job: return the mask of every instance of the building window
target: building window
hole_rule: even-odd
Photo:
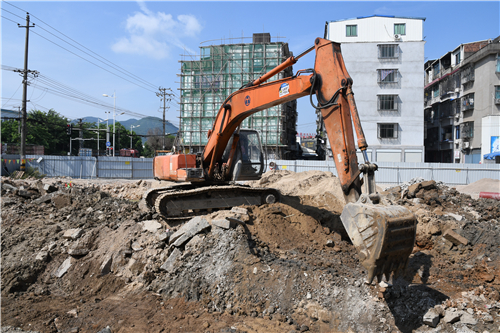
[[[435,98],[439,97],[439,84],[435,84],[432,88],[433,98]]]
[[[383,45],[378,45],[378,57],[381,59],[399,58],[399,49],[397,44],[385,44]]]
[[[378,138],[385,139],[383,138],[388,138],[392,139],[398,137],[398,133],[397,128],[398,130],[398,124],[396,123],[386,124],[388,123],[380,124],[379,122],[378,127]]]
[[[378,95],[378,110],[383,111],[394,111],[398,110],[398,95]]]
[[[460,139],[460,125],[456,125],[458,126],[455,126],[456,135],[455,137],[456,139]]]
[[[500,73],[500,55],[497,55],[497,59],[496,70],[497,73]]]
[[[500,86],[495,86],[495,104],[500,104]]]
[[[357,36],[357,25],[347,25],[346,28],[346,36],[349,37],[353,36]]]
[[[394,83],[398,82],[398,70],[396,69],[382,69],[378,70],[378,82],[381,83]]]
[[[474,93],[470,94],[469,94],[463,97],[462,98],[462,111],[466,111],[474,108]]]
[[[405,24],[403,23],[401,24],[394,24],[394,34],[397,35],[406,35],[406,33]]]
[[[474,136],[474,123],[473,121],[471,122],[466,122],[460,125],[461,127],[461,131],[460,129],[461,134],[461,138],[464,139],[473,138]]]
[[[460,64],[461,60],[461,54],[459,51],[456,55],[455,53],[455,66]]]

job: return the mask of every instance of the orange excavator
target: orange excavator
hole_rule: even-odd
[[[390,205],[377,193],[374,175],[378,165],[369,162],[366,151],[367,145],[352,92],[352,81],[345,67],[339,43],[317,38],[313,46],[296,57],[291,57],[275,68],[254,81],[247,84],[229,96],[222,105],[208,134],[208,142],[202,154],[178,154],[154,157],[153,170],[155,179],[174,181],[185,183],[161,189],[153,189],[145,194],[144,201],[166,219],[180,219],[201,213],[243,205],[260,205],[279,201],[279,191],[268,188],[257,188],[235,184],[234,181],[259,179],[264,170],[264,163],[262,149],[257,131],[240,128],[244,119],[257,112],[305,96],[310,96],[311,104],[321,111],[346,204],[340,217],[347,233],[358,252],[361,263],[368,270],[368,281],[372,281],[375,276],[380,280],[384,274],[388,280],[392,272],[397,274],[406,267],[415,242],[416,228],[416,217],[404,207]],[[294,76],[266,83],[268,79],[295,63],[313,49],[316,53],[314,69],[298,71]],[[354,130],[357,138],[357,145],[363,155],[364,163],[358,165],[354,135]],[[316,95],[317,104],[313,103],[312,95]]]

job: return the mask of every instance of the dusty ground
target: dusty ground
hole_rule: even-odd
[[[474,199],[466,192],[497,191],[499,180],[484,180],[456,190],[441,184],[413,182],[389,189],[382,193],[394,204],[404,205],[417,215],[417,241],[407,269],[402,277],[380,284],[365,284],[366,273],[359,263],[355,249],[346,236],[339,218],[344,203],[336,177],[330,173],[277,171],[269,173],[252,185],[278,188],[283,195],[282,202],[259,207],[249,206],[243,211],[216,212],[204,217],[208,225],[178,245],[173,239],[182,225],[168,224],[153,213],[141,211],[139,201],[145,191],[166,184],[153,181],[46,179],[39,181],[2,179],[2,233],[1,320],[2,332],[34,331],[43,332],[412,332],[498,332],[500,325],[500,241],[499,236],[500,202],[490,199]],[[430,312],[437,313],[436,324],[426,324]],[[229,229],[218,227],[216,222],[233,220]]]

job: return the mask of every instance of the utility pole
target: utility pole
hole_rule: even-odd
[[[79,147],[80,149],[84,148],[83,131],[83,118],[80,118],[79,121],[79,125],[80,131],[79,135],[80,139],[79,141],[80,141]]]
[[[28,56],[29,34],[29,28],[36,26],[34,24],[30,27],[30,18],[29,13],[27,13],[26,20],[26,26],[21,26],[18,24],[18,28],[26,28],[25,49],[24,61],[23,80],[23,85],[22,108],[21,133],[21,157],[20,155],[21,162],[20,171],[25,171],[26,159],[26,130],[27,112],[26,108],[27,98],[28,72]]]
[[[159,100],[163,100],[163,135],[162,133],[163,141],[163,150],[165,150],[165,135],[166,131],[165,126],[165,122],[166,104],[167,101],[171,101],[171,98],[166,99],[167,95],[169,97],[173,96],[173,93],[167,93],[167,91],[173,91],[169,88],[162,88],[160,87],[158,92],[155,94],[162,99]]]

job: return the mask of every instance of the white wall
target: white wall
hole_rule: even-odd
[[[341,21],[329,22],[327,29],[327,39],[337,42],[343,43],[360,42],[389,42],[394,41],[394,23],[406,23],[406,35],[401,36],[401,41],[423,41],[423,19],[376,17],[366,17],[368,18],[354,19],[350,19]],[[346,37],[346,25],[357,25],[357,37]]]

